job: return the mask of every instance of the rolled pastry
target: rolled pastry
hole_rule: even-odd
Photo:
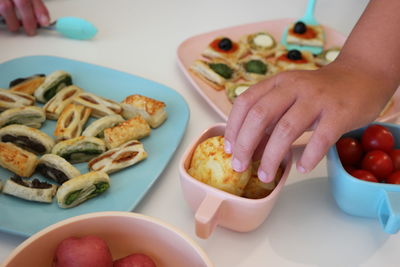
[[[92,123],[84,130],[82,134],[83,136],[103,138],[104,136],[104,129],[113,127],[118,124],[124,121],[124,120],[121,115],[118,115],[114,114],[112,115],[108,115],[103,117],[96,120]]]
[[[117,125],[111,128],[104,129],[104,140],[108,149],[116,148],[125,143],[131,140],[137,140],[150,135],[151,129],[148,123],[140,116],[136,116]]]
[[[52,154],[45,154],[39,159],[38,164],[35,170],[40,173],[45,177],[53,180],[60,184],[62,184],[68,180],[80,175],[80,171],[71,164],[66,160],[58,155]]]
[[[35,98],[32,96],[28,94],[20,92],[12,91],[4,89],[0,89],[0,111],[6,110],[7,109],[25,106],[31,106],[35,104]]]
[[[110,187],[110,180],[108,175],[104,172],[98,172],[90,172],[76,177],[67,181],[60,186],[57,192],[57,200],[59,207],[64,208],[70,208],[76,206],[85,201],[91,198],[95,197],[104,192]]]
[[[74,97],[84,90],[74,85],[70,85],[70,86],[65,87],[62,89],[52,98],[45,104],[43,108],[45,112],[48,119],[57,120],[62,112],[66,106],[72,102]]]
[[[82,105],[77,104],[73,103],[69,103],[65,108],[59,117],[54,131],[54,136],[56,136],[57,140],[64,140],[74,138],[80,136],[82,131],[83,127],[88,119],[92,111],[91,109]]]
[[[94,94],[85,92],[81,92],[74,98],[74,102],[88,107],[92,109],[92,115],[95,117],[102,117],[108,115],[117,114],[121,114],[122,110],[121,106],[116,102],[112,100],[101,97]]]
[[[59,70],[54,72],[47,76],[45,80],[37,89],[34,94],[37,100],[43,103],[45,103],[51,99],[54,96],[63,88],[72,84],[72,78],[70,74],[64,71]]]
[[[3,111],[0,115],[0,127],[2,127],[13,124],[21,124],[29,127],[36,128],[40,128],[46,119],[45,114],[43,109],[37,106],[24,106],[22,107],[13,108]]]
[[[3,193],[10,195],[27,200],[32,201],[40,202],[51,203],[54,196],[57,190],[57,186],[49,183],[40,181],[36,178],[32,180],[23,179],[19,176],[15,176],[10,178],[6,181],[3,189]]]
[[[12,81],[10,83],[9,87],[11,91],[23,92],[24,93],[31,95],[33,95],[37,88],[43,83],[45,79],[45,75],[43,74],[39,74],[24,78],[19,78]]]
[[[111,173],[135,164],[141,161],[147,157],[147,153],[144,149],[143,144],[136,140],[128,142],[117,148],[109,150],[95,158],[92,159],[88,164],[90,171],[101,171],[105,172],[109,174]]]
[[[0,164],[3,168],[7,169],[16,174],[23,177],[30,177],[34,171],[36,167],[38,160],[36,155],[17,146],[12,143],[8,143],[0,142]]]
[[[156,128],[162,124],[167,118],[166,106],[164,102],[138,94],[134,94],[127,97],[121,102],[123,112],[123,116],[125,119],[129,119],[138,115],[142,116],[152,128]]]
[[[20,147],[36,154],[41,154],[50,153],[51,150],[55,143],[53,138],[41,131],[40,130],[23,125],[13,124],[0,129],[0,142],[10,142]]]
[[[89,137],[82,136],[62,141],[56,144],[52,149],[52,153],[64,158],[68,161],[72,163],[86,162],[95,157],[105,152],[106,149],[104,141],[98,138],[94,137]]]

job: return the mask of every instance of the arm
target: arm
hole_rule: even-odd
[[[280,163],[294,141],[308,129],[314,129],[313,134],[297,164],[297,169],[301,172],[307,172],[314,168],[340,136],[347,131],[360,127],[374,120],[392,96],[400,83],[400,15],[400,0],[371,0],[346,42],[338,58],[332,63],[318,70],[312,71],[297,71],[283,72],[253,86],[237,98],[228,119],[225,135],[225,151],[233,154],[232,166],[237,171],[244,171],[253,156],[261,155],[261,163],[258,173],[260,179],[267,182],[272,180]]]

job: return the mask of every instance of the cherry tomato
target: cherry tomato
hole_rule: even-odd
[[[400,184],[400,171],[394,171],[396,172],[391,173],[386,180],[387,183],[394,184]]]
[[[352,165],[344,165],[343,168],[347,171],[345,172],[351,173],[351,171],[356,170],[356,169],[357,168]]]
[[[381,125],[376,124],[372,124],[374,125],[371,125],[363,132],[361,140],[362,145],[365,151],[380,150],[384,150],[382,151],[388,152],[394,148],[394,138],[391,132],[385,127]]]
[[[356,170],[351,170],[350,175],[351,175],[356,178],[367,181],[372,182],[379,182],[377,178],[370,172],[365,170],[359,169],[354,169]]]
[[[400,149],[394,149],[392,150],[388,153],[392,160],[394,168],[395,171],[400,170]]]
[[[369,171],[373,174],[378,178],[384,178],[391,174],[393,170],[393,163],[389,155],[383,151],[379,150],[374,150],[369,152],[364,156],[364,157],[362,161],[362,169]]]
[[[340,159],[343,165],[354,165],[358,164],[361,160],[363,155],[363,149],[361,144],[357,139],[350,137],[342,137],[337,141],[336,146],[338,153]]]

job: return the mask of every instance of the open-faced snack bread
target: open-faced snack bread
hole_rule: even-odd
[[[243,56],[248,52],[246,47],[243,43],[239,42],[232,41],[230,38],[221,36],[214,39],[207,47],[202,54],[203,56],[212,60],[215,59],[221,59],[228,62],[234,62]]]
[[[75,138],[62,141],[56,144],[52,149],[52,153],[64,158],[68,161],[72,163],[76,163],[88,161],[93,158],[105,152],[106,148],[103,140],[95,137],[90,137],[80,136]]]
[[[72,78],[70,74],[64,71],[60,70],[59,71],[55,71],[47,76],[44,81],[37,89],[34,94],[34,95],[39,102],[45,103],[48,101],[59,92],[63,88],[72,84]]]
[[[0,89],[0,112],[3,111],[7,109],[25,106],[31,106],[35,104],[35,98],[32,96],[28,94],[20,92],[7,90],[5,89]]]
[[[324,44],[324,31],[322,25],[313,25],[305,24],[304,22],[298,21],[298,22],[290,24],[288,28],[287,36],[286,40],[288,44],[293,44],[307,46],[318,46],[322,47]]]
[[[7,169],[16,174],[23,177],[30,177],[34,171],[38,162],[38,159],[36,155],[17,146],[12,143],[8,143],[0,142],[0,164],[3,168]]]
[[[46,119],[44,111],[41,107],[35,106],[25,106],[21,107],[13,108],[3,111],[0,115],[0,127],[2,127],[13,124],[19,124],[34,128],[40,128]]]
[[[57,140],[64,140],[74,138],[80,136],[83,128],[90,115],[92,111],[91,109],[85,106],[73,103],[69,103],[65,108],[58,118],[56,126],[54,132],[54,136],[56,136]]]
[[[244,92],[252,85],[256,83],[255,81],[241,81],[237,82],[230,82],[225,84],[225,88],[226,94],[230,102],[233,103],[238,96]]]
[[[277,73],[278,71],[277,67],[273,64],[262,57],[255,55],[249,55],[239,61],[240,69],[240,74],[245,80],[257,82],[267,78]]]
[[[326,65],[334,61],[340,53],[341,49],[340,47],[332,47],[330,48],[325,50],[321,53],[315,57],[315,61],[317,65],[322,66]]]
[[[114,114],[111,115],[108,115],[98,119],[93,122],[87,127],[85,129],[82,133],[83,136],[91,136],[101,138],[105,137],[104,136],[104,131],[106,128],[110,128],[126,120],[120,115]]]
[[[58,155],[52,154],[44,154],[39,160],[35,171],[41,173],[45,177],[55,181],[60,184],[61,184],[68,180],[80,175],[80,171],[71,164],[66,160]]]
[[[240,42],[247,46],[249,50],[250,50],[252,54],[261,56],[266,58],[274,55],[275,51],[276,51],[277,43],[275,39],[272,35],[267,32],[263,31],[259,32],[242,36]]]
[[[289,51],[285,50],[279,50],[276,54],[276,59],[275,63],[278,68],[280,68],[280,71],[295,70],[315,70],[319,68],[315,63],[313,55],[307,51],[301,51],[294,49]]]
[[[74,97],[84,90],[74,85],[70,85],[70,86],[65,87],[62,89],[44,105],[43,109],[45,110],[46,116],[48,119],[57,120],[62,112],[65,108],[66,106],[72,102]]]
[[[116,102],[112,100],[98,96],[94,94],[86,92],[81,92],[74,98],[74,102],[83,105],[92,109],[92,116],[97,117],[102,117],[108,115],[117,114],[121,114],[122,110],[121,106]]]
[[[22,92],[31,95],[33,95],[37,88],[43,83],[45,79],[45,75],[43,74],[39,74],[28,77],[16,79],[10,82],[9,89],[12,91]]]

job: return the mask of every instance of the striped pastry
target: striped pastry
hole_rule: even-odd
[[[91,109],[79,104],[69,103],[65,108],[59,117],[54,131],[54,135],[58,141],[63,140],[74,138],[80,136],[82,131],[83,127],[88,119],[92,111]]]
[[[32,96],[28,94],[20,92],[12,91],[4,89],[0,89],[0,111],[3,111],[7,109],[25,106],[31,106],[35,104],[35,98]]]
[[[116,102],[112,100],[101,97],[91,93],[85,92],[81,92],[74,98],[74,102],[88,107],[92,109],[92,116],[97,117],[102,117],[108,115],[117,114],[121,114],[122,110],[121,106]]]
[[[33,95],[37,88],[43,83],[45,79],[45,75],[43,74],[38,74],[29,77],[16,79],[10,82],[9,89],[12,91],[22,92],[31,95]]]
[[[52,98],[45,104],[43,108],[46,114],[47,119],[57,120],[62,112],[66,106],[72,102],[74,97],[84,90],[74,85],[70,85],[62,89]]]
[[[64,158],[68,161],[72,163],[76,163],[88,161],[93,158],[105,152],[106,148],[103,140],[95,137],[87,137],[82,136],[62,141],[56,144],[52,149],[52,153]]]
[[[13,124],[21,124],[29,127],[36,128],[41,128],[42,124],[46,119],[45,114],[43,109],[37,106],[22,106],[24,107],[13,108],[3,111],[0,115],[0,127],[2,127]]]

